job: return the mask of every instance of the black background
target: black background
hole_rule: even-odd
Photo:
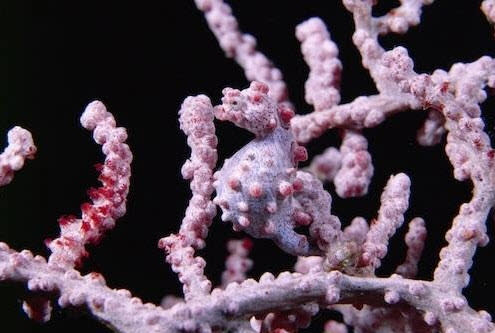
[[[111,287],[126,288],[146,301],[159,302],[164,294],[180,294],[180,286],[156,245],[159,238],[178,229],[190,194],[187,183],[180,178],[180,167],[189,154],[183,134],[178,129],[177,112],[185,96],[205,93],[217,104],[224,86],[242,88],[248,85],[240,68],[224,56],[192,0],[150,1],[29,1],[3,0],[0,4],[0,131],[4,134],[0,143],[5,146],[7,129],[19,124],[32,132],[40,153],[16,176],[12,184],[0,189],[0,240],[19,250],[25,248],[46,256],[43,239],[58,235],[57,217],[63,214],[77,214],[81,203],[86,201],[86,188],[98,185],[93,167],[103,157],[89,134],[79,124],[78,119],[86,104],[95,99],[102,100],[129,134],[128,142],[134,153],[132,184],[128,200],[128,212],[98,247],[90,249],[91,255],[82,272],[102,272]],[[445,243],[443,236],[461,203],[470,199],[471,184],[455,182],[442,146],[425,148],[415,145],[415,133],[425,117],[426,112],[407,112],[389,119],[377,128],[366,130],[375,166],[375,174],[368,196],[359,199],[341,200],[335,196],[332,187],[333,211],[345,225],[356,215],[373,218],[378,208],[380,192],[391,173],[406,172],[412,179],[411,206],[405,217],[423,216],[426,220],[429,234],[419,276],[424,279],[431,278],[440,249]],[[230,1],[243,30],[257,36],[259,48],[283,71],[299,114],[311,111],[304,101],[303,85],[308,72],[294,35],[295,26],[305,19],[316,15],[324,19],[339,49],[343,65],[342,100],[347,102],[358,96],[375,93],[371,79],[361,65],[359,56],[351,42],[353,27],[351,16],[338,1],[313,0],[303,1],[245,1]],[[415,61],[415,71],[428,73],[437,68],[447,69],[457,61],[470,62],[485,54],[493,56],[495,48],[490,27],[479,9],[479,1],[444,1],[425,8],[422,24],[403,36],[388,36],[381,40],[387,48],[399,45],[406,46]],[[110,332],[107,328],[77,311],[55,309],[52,320],[43,326],[28,320],[20,308],[24,286],[2,283],[0,287],[0,316],[2,332]],[[472,271],[472,282],[466,293],[472,307],[495,313],[495,306],[490,297],[495,290],[494,273],[489,271],[495,246],[491,243],[478,251]],[[200,253],[207,259],[207,274],[217,284],[223,267],[227,238],[242,237],[216,218],[207,241],[208,247]],[[250,276],[257,278],[264,271],[279,272],[292,266],[295,260],[284,254],[269,241],[257,240],[252,254],[255,264]],[[228,124],[217,124],[220,162],[250,140],[250,135]],[[392,247],[379,272],[383,276],[391,273],[404,257],[403,237],[406,228],[402,228],[392,240]],[[339,144],[337,132],[331,131],[307,146],[311,156],[321,152],[328,146]],[[493,139],[493,103],[489,100],[484,106],[487,129]],[[375,10],[378,15],[397,3],[393,1],[382,1]],[[327,314],[319,314],[312,332],[320,331]],[[490,219],[489,233],[494,234]]]

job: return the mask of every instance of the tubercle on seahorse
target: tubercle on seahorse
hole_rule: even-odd
[[[305,148],[297,144],[290,130],[290,120],[295,113],[286,104],[278,104],[268,96],[268,86],[256,81],[251,83],[250,87],[242,91],[229,88],[223,89],[222,105],[215,107],[215,116],[221,120],[229,120],[238,126],[246,129],[255,134],[255,138],[226,161],[222,168],[214,174],[214,185],[217,195],[213,201],[222,208],[222,221],[232,221],[234,230],[238,231],[242,230],[254,237],[272,239],[282,250],[294,255],[306,255],[322,254],[314,239],[310,242],[305,235],[298,234],[293,229],[298,226],[308,226],[315,222],[315,211],[308,206],[308,194],[314,196],[313,200],[319,201],[323,197],[329,217],[331,200],[327,192],[324,198],[320,193],[315,196],[314,191],[310,193],[304,188],[309,174],[297,170],[298,161],[307,160],[307,153]],[[310,229],[311,238],[320,238],[320,228],[313,224]],[[340,223],[337,219],[335,226],[331,226],[332,230],[340,230]],[[322,221],[317,221],[318,226]]]

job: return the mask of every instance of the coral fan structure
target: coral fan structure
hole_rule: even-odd
[[[143,221],[132,215],[132,219],[121,222],[132,201],[132,184],[139,183],[138,175],[171,176],[164,168],[176,147],[163,147],[163,129],[152,131],[145,145],[153,157],[151,165],[138,164],[131,183],[131,161],[138,163],[129,146],[127,130],[118,126],[119,112],[110,113],[101,101],[91,102],[83,112],[79,123],[91,132],[106,159],[96,166],[100,186],[87,191],[91,202],[82,203],[80,215],[63,215],[58,219],[59,231],[50,230],[54,238],[45,240],[47,255],[35,254],[7,240],[0,243],[0,282],[25,286],[19,306],[31,320],[42,323],[50,322],[68,308],[80,309],[115,332],[225,332],[278,333],[320,329],[327,333],[366,332],[396,332],[495,333],[490,304],[474,304],[468,297],[473,261],[477,249],[489,245],[491,211],[495,203],[495,152],[487,132],[485,102],[495,87],[495,59],[481,53],[471,60],[460,59],[447,69],[419,70],[407,48],[397,41],[388,47],[387,37],[415,29],[432,0],[400,0],[395,8],[382,9],[372,0],[342,0],[342,15],[353,21],[352,43],[375,88],[354,99],[344,95],[346,63],[330,30],[324,18],[310,17],[293,28],[309,73],[304,84],[305,107],[293,94],[294,85],[257,45],[256,38],[242,31],[230,5],[222,0],[195,0],[197,20],[211,29],[209,44],[217,40],[220,49],[243,70],[248,83],[224,88],[218,102],[202,94],[188,97],[178,107],[178,122],[189,148],[181,169],[182,176],[189,184],[191,195],[180,225],[166,215],[168,228],[156,226],[157,215],[172,210],[176,188],[161,185],[147,195],[159,198]],[[153,297],[141,297],[133,288],[119,289],[122,284],[98,269],[99,249],[122,224],[130,226],[129,244],[141,236],[136,230],[152,225],[159,234],[153,240],[181,284],[182,296],[162,292],[162,302],[146,302]],[[400,114],[420,114],[421,126],[414,128],[416,144],[431,152],[446,154],[454,180],[467,183],[465,198],[455,198],[446,191],[420,209],[407,212],[415,194],[414,164],[409,161],[391,169],[385,167],[398,159],[391,151],[381,155],[374,150],[374,127],[380,129]],[[0,156],[0,187],[16,181],[13,176],[43,150],[36,133],[17,126],[8,131],[7,147]],[[153,279],[137,268],[142,258],[140,251],[128,246],[112,253],[110,261],[122,257],[140,275],[141,281]],[[495,1],[484,0],[477,12],[490,35],[489,25],[495,21]],[[444,200],[460,204],[451,211],[451,222],[433,220],[427,210],[438,210]],[[223,131],[251,137],[230,152],[222,151]],[[207,252],[218,230],[226,235],[220,246],[228,251],[221,259]],[[427,189],[435,186],[433,167],[428,161],[416,161],[426,172]],[[209,265],[225,260],[225,269],[216,277],[210,276]],[[328,132],[339,136],[316,148],[311,143]],[[359,201],[367,198],[368,214],[359,214]],[[292,265],[277,266],[277,258],[294,258]],[[142,112],[139,116],[151,127],[153,113]],[[444,239],[429,242],[429,234],[444,234]],[[325,320],[324,327],[311,326],[314,319]],[[428,261],[433,263],[429,273],[420,263]],[[200,53],[188,52],[187,57],[202,59]],[[395,133],[398,137],[410,133],[400,128]],[[425,253],[436,249],[439,259]],[[262,269],[255,268],[262,261],[270,263]],[[359,90],[361,82],[352,82],[353,89]],[[299,111],[310,105],[310,112]],[[64,158],[57,165],[68,165]]]

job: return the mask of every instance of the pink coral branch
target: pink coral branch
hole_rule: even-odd
[[[419,23],[421,1],[403,1],[401,6],[391,13],[377,19],[371,16],[372,1],[363,1],[345,0],[344,4],[348,10],[352,12],[356,26],[356,30],[353,36],[353,41],[361,54],[363,66],[368,69],[380,94],[375,96],[360,97],[350,103],[328,108],[318,113],[295,117],[291,123],[296,139],[300,142],[307,142],[313,138],[320,136],[326,129],[337,127],[359,129],[365,127],[375,127],[390,115],[398,112],[422,107],[416,100],[402,91],[396,81],[404,77],[405,73],[412,69],[412,62],[408,57],[394,58],[382,48],[378,42],[378,35],[389,32],[391,27],[398,32],[406,32],[409,25]]]
[[[83,276],[76,270],[70,268],[66,270],[48,264],[42,256],[34,256],[31,252],[26,250],[19,252],[12,250],[4,243],[0,243],[0,281],[8,280],[25,283],[30,291],[51,294],[57,291],[58,305],[63,308],[70,307],[79,307],[85,305],[92,314],[101,321],[106,323],[120,332],[153,332],[154,323],[165,312],[161,308],[151,304],[143,304],[138,298],[132,297],[130,292],[124,289],[118,290],[109,288],[101,274],[93,273]],[[163,324],[162,329],[170,329],[170,325]]]
[[[226,56],[235,60],[244,70],[246,78],[250,81],[259,81],[268,85],[270,90],[270,96],[279,103],[288,102],[288,96],[286,84],[283,80],[282,74],[264,54],[256,50],[256,39],[251,35],[242,33],[238,28],[238,24],[236,18],[232,15],[232,11],[229,5],[222,0],[195,0],[197,6],[205,15],[206,20],[211,31],[213,32]]]
[[[65,215],[59,218],[60,236],[53,240],[46,240],[46,244],[52,252],[49,258],[49,264],[63,270],[67,270],[79,265],[88,254],[85,248],[86,244],[97,244],[106,231],[114,227],[116,219],[124,215],[126,210],[126,198],[129,190],[130,180],[130,164],[132,160],[132,154],[126,142],[127,134],[124,128],[116,126],[114,118],[100,101],[94,101],[87,106],[81,117],[81,123],[87,130],[93,130],[93,136],[95,141],[103,146],[102,150],[106,157],[104,164],[96,166],[100,173],[99,179],[103,185],[97,189],[91,188],[88,192],[93,204],[85,203],[81,205],[82,215],[81,219],[71,215]],[[23,304],[23,309],[30,318],[44,322],[50,320],[51,305],[47,299],[39,297],[26,299]]]
[[[432,146],[438,144],[444,136],[446,132],[444,126],[445,120],[442,114],[435,110],[429,110],[428,116],[423,125],[418,131],[417,136],[417,140],[420,145],[427,146]]]
[[[85,249],[85,244],[97,244],[105,231],[114,227],[116,219],[124,215],[126,210],[126,198],[129,190],[130,178],[130,164],[132,160],[132,154],[128,146],[125,142],[127,135],[125,128],[116,127],[115,118],[109,113],[101,102],[95,101],[88,105],[81,117],[81,126],[93,131],[94,140],[102,146],[102,150],[106,157],[104,164],[96,166],[100,173],[99,179],[103,186],[97,189],[90,189],[88,192],[93,204],[87,203],[81,204],[82,216],[79,220],[74,216],[63,216],[58,219],[61,231],[59,237],[51,241],[47,241],[47,245],[52,252],[49,259],[50,264],[66,269],[71,268],[80,263],[83,258],[88,255]]]
[[[371,160],[371,156],[367,150],[368,144],[366,139],[363,135],[356,131],[346,130],[345,132],[340,150],[341,160],[341,167],[335,176],[334,181],[336,191],[339,196],[343,198],[362,196],[368,192],[368,189],[374,169]]]
[[[325,25],[321,19],[317,18],[312,18],[296,26],[296,36],[301,43],[301,50],[308,65],[310,70],[308,79],[305,84],[305,97],[308,104],[314,105],[316,111],[326,109],[338,104],[340,101],[340,95],[339,90],[342,65],[338,57],[338,49],[331,39]]]
[[[190,97],[185,100],[179,112],[181,128],[188,138],[188,143],[191,149],[191,158],[185,162],[182,168],[183,178],[191,180],[192,197],[186,210],[186,214],[182,222],[179,233],[160,239],[159,247],[165,249],[168,254],[166,260],[172,265],[172,269],[179,274],[179,279],[183,284],[183,289],[186,300],[201,296],[207,295],[211,289],[211,283],[204,274],[204,268],[206,263],[202,257],[194,257],[195,249],[202,249],[205,245],[204,240],[207,236],[209,227],[216,212],[215,206],[211,201],[211,195],[213,191],[213,170],[217,161],[217,153],[216,149],[217,141],[215,134],[213,108],[208,97],[202,95],[194,97]]]
[[[371,3],[366,1],[345,1],[347,8],[353,12],[356,25],[354,40],[363,58],[363,65],[368,68],[380,92],[386,91],[402,98],[405,104],[400,107],[387,109],[393,112],[399,111],[406,105],[413,109],[422,108],[430,106],[441,111],[446,120],[445,127],[449,133],[446,151],[453,164],[455,177],[461,180],[471,178],[475,186],[474,197],[470,204],[466,206],[466,212],[455,219],[452,231],[448,233],[447,240],[451,241],[454,234],[462,241],[450,242],[448,247],[442,250],[440,263],[436,273],[437,279],[461,288],[466,285],[468,280],[467,271],[471,265],[471,259],[477,244],[485,245],[486,239],[484,221],[493,202],[493,193],[483,185],[493,182],[493,175],[486,170],[491,170],[493,151],[489,146],[487,136],[482,131],[482,123],[479,117],[479,104],[487,95],[481,90],[485,84],[493,85],[493,60],[485,57],[471,64],[465,65],[457,64],[452,67],[451,73],[437,71],[431,77],[427,75],[419,75],[413,72],[413,64],[405,49],[398,47],[391,51],[385,52],[378,43],[377,38],[379,31],[371,16]],[[330,117],[331,111],[325,111],[316,115],[304,116],[293,119],[292,125],[296,135],[302,142],[315,135],[319,135],[323,127],[335,126]],[[308,130],[302,130],[302,123],[307,125]]]
[[[342,65],[338,57],[338,48],[332,41],[323,21],[317,18],[311,18],[296,27],[296,36],[301,42],[301,48],[304,58],[310,69],[309,77],[305,85],[305,91],[306,101],[314,106],[316,113],[337,105],[340,101],[339,85]],[[367,142],[364,137],[355,131],[351,132],[344,131],[341,149],[341,159],[336,156],[330,148],[324,158],[328,163],[322,165],[320,160],[320,166],[327,167],[327,178],[333,178],[334,165],[340,164],[340,168],[336,174],[334,181],[338,195],[342,197],[352,197],[366,194],[373,171],[370,154],[366,152]]]
[[[398,174],[390,178],[381,197],[381,204],[377,219],[371,224],[370,229],[366,236],[366,240],[363,245],[364,251],[361,258],[364,265],[368,265],[373,269],[380,267],[380,259],[384,258],[387,252],[387,248],[389,239],[402,224],[404,219],[404,213],[408,207],[408,203],[410,190],[410,179],[404,174]]]
[[[415,277],[417,273],[418,269],[418,264],[421,257],[423,251],[427,233],[424,220],[418,217],[413,219],[409,223],[409,228],[407,233],[405,237],[405,241],[407,246],[407,252],[405,260],[401,265],[396,268],[396,273],[404,277],[411,278]]]
[[[8,184],[13,180],[14,172],[19,170],[23,167],[25,159],[33,159],[36,152],[36,147],[33,142],[32,136],[30,132],[18,126],[17,126],[8,131],[8,145],[2,154],[0,154],[0,186],[4,186]]]
[[[355,242],[359,246],[363,244],[369,231],[369,226],[367,222],[364,218],[360,217],[355,217],[348,226],[344,229],[343,233],[343,237],[347,240]]]
[[[314,156],[311,161],[308,171],[312,173],[322,181],[326,181],[331,182],[334,180],[335,176],[340,169],[341,168],[342,158],[340,151],[334,147],[328,147],[322,154]]]
[[[448,73],[439,70],[430,75],[417,75],[412,69],[414,64],[404,48],[399,47],[385,53],[376,40],[377,32],[371,21],[370,6],[369,2],[347,1],[347,8],[353,12],[357,30],[353,40],[363,56],[363,65],[369,68],[379,90],[403,93],[417,100],[410,105],[420,107],[431,106],[441,111],[446,120],[445,127],[448,132],[446,151],[454,168],[454,177],[460,180],[471,178],[474,184],[473,199],[454,220],[452,228],[447,234],[449,245],[441,251],[441,259],[435,274],[435,280],[450,285],[459,290],[466,286],[469,280],[467,272],[472,263],[472,257],[478,244],[483,245],[487,243],[485,220],[494,202],[493,191],[488,189],[487,184],[493,184],[493,150],[490,146],[487,135],[482,131],[483,125],[480,116],[479,104],[487,97],[483,89],[484,85],[494,86],[494,60],[488,57],[483,57],[470,64],[455,64]]]
[[[390,62],[391,58],[386,53],[378,41],[378,36],[390,32],[403,33],[407,32],[408,28],[420,22],[421,9],[423,4],[430,4],[434,1],[412,0],[402,0],[400,6],[392,10],[382,17],[377,18],[373,17],[371,13],[373,2],[369,0],[364,1],[352,0],[344,0],[343,3],[346,7],[353,15],[356,29],[353,37],[353,41],[362,57],[362,63],[365,68],[369,69],[369,72],[374,81],[379,92],[386,91],[388,95],[393,92],[400,92],[399,88],[394,82],[396,78],[401,76],[403,72],[412,68],[412,60],[404,58],[402,62]],[[391,71],[388,67],[393,63],[395,68]]]
[[[481,9],[482,11],[485,15],[488,21],[492,24],[494,24],[495,22],[495,1],[493,0],[483,0],[481,4]]]
[[[391,95],[379,94],[380,95],[362,96],[349,103],[338,105],[320,112],[316,112],[305,115],[298,115],[291,119],[291,128],[297,141],[301,143],[305,143],[320,136],[329,129],[336,128],[341,128],[358,129],[375,127],[384,121],[387,117],[396,113],[410,109],[417,104],[408,96],[404,94]]]
[[[417,26],[420,22],[420,18],[423,5],[430,5],[435,0],[400,0],[400,6],[393,9],[383,16],[375,19],[375,23],[378,29],[380,34],[385,34],[390,32],[402,34],[406,33],[411,26]]]
[[[28,250],[19,253],[8,248],[4,243],[0,243],[0,280],[9,280],[27,283],[30,290],[49,291],[57,290],[60,294],[58,302],[61,307],[86,305],[93,315],[123,333],[168,331],[166,332],[193,331],[207,332],[212,327],[228,329],[236,319],[259,313],[267,313],[282,308],[298,307],[313,300],[324,304],[341,303],[360,304],[363,300],[363,293],[368,293],[378,305],[388,291],[394,290],[404,302],[421,311],[427,312],[441,323],[443,330],[453,327],[464,332],[488,332],[495,329],[488,314],[484,311],[476,312],[464,305],[462,312],[448,305],[460,303],[463,299],[448,297],[447,291],[430,282],[410,280],[396,277],[386,278],[367,278],[347,276],[338,272],[306,274],[283,272],[276,278],[268,273],[262,276],[259,282],[249,279],[240,284],[232,283],[225,290],[215,289],[211,295],[182,304],[178,304],[167,311],[152,304],[144,304],[138,299],[132,297],[129,291],[109,289],[100,274],[92,273],[82,276],[75,270],[63,271],[51,266],[40,256],[33,256]]]

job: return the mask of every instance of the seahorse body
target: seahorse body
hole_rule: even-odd
[[[232,156],[215,175],[214,185],[217,195],[214,202],[222,208],[222,221],[232,221],[234,230],[243,230],[254,237],[273,239],[280,248],[289,253],[296,255],[308,255],[316,251],[304,235],[300,235],[293,230],[298,224],[309,224],[312,218],[303,212],[301,206],[295,198],[293,194],[302,188],[296,177],[297,162],[305,155],[305,150],[296,143],[292,134],[284,123],[283,107],[278,107],[266,94],[267,90],[259,83],[253,83],[251,87],[241,92],[233,89],[224,90],[223,104],[217,111],[219,118],[233,121],[236,124],[253,132],[257,137]]]

